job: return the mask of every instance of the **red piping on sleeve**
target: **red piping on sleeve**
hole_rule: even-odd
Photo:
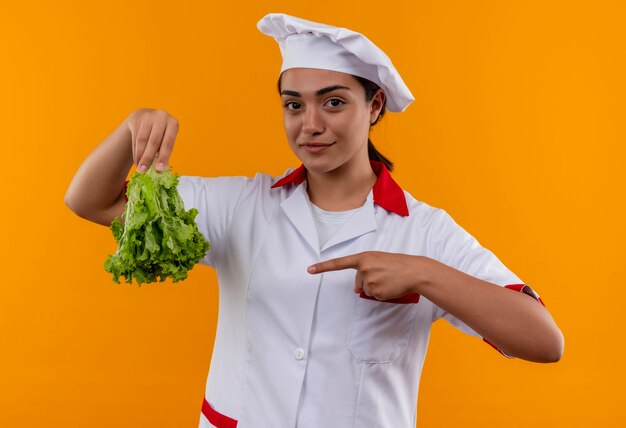
[[[541,298],[535,293],[529,285],[525,284],[512,284],[510,285],[506,285],[505,288],[515,291],[522,292],[529,295],[537,300],[545,307],[545,305]]]

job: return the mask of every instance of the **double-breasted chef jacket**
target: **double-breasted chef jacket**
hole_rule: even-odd
[[[199,213],[196,219],[199,230],[213,245],[201,262],[217,269],[219,288],[219,311],[216,337],[198,427],[278,428],[361,427],[415,428],[418,388],[432,323],[442,317],[467,334],[482,337],[467,325],[416,293],[383,302],[354,291],[355,270],[350,269],[313,275],[307,272],[307,266],[321,261],[372,250],[426,256],[486,281],[528,294],[543,303],[537,294],[450,217],[446,211],[417,200],[398,186],[382,163],[370,161],[378,178],[365,203],[320,247],[306,188],[305,166],[288,170],[281,178],[259,173],[252,177],[180,177],[178,188],[186,209],[197,208]]]

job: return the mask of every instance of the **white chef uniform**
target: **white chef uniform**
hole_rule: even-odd
[[[378,180],[364,203],[320,248],[317,232],[306,189],[306,170],[301,166],[277,178],[260,173],[253,177],[227,177],[207,178],[182,176],[178,188],[186,208],[198,208],[198,229],[213,245],[202,262],[217,269],[220,292],[218,325],[199,427],[242,428],[287,427],[310,428],[328,427],[407,428],[415,426],[418,388],[432,322],[442,317],[466,333],[480,337],[474,330],[416,293],[388,301],[379,301],[353,291],[355,271],[351,269],[310,275],[306,267],[317,262],[370,250],[426,256],[444,263],[475,277],[528,294],[540,301],[539,296],[451,218],[445,211],[417,200],[398,186],[381,162],[370,161]]]

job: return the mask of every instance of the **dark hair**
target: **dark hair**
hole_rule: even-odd
[[[379,152],[368,137],[368,155],[370,160],[378,161],[382,162],[389,171],[393,171],[393,162]],[[365,98],[368,103],[371,100],[374,94],[380,87],[375,83],[367,79],[357,76],[352,75],[363,87],[365,91]],[[374,122],[370,124],[370,128],[375,125],[386,112],[386,98],[381,109],[378,116]],[[281,86],[282,72],[278,80],[278,86],[277,84],[279,95],[281,91]]]

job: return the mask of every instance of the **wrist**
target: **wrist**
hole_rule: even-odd
[[[437,271],[439,270],[441,263],[431,258],[424,256],[414,256],[415,273],[414,276],[415,280],[414,284],[414,292],[421,294],[427,293],[429,287],[431,287],[437,277]]]

